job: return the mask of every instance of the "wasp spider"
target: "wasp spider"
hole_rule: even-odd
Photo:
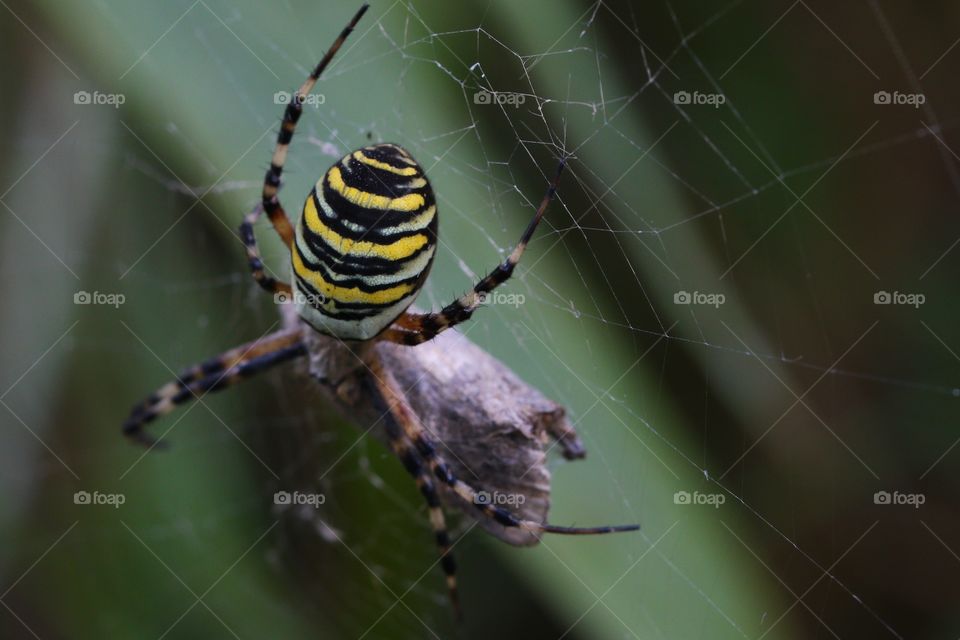
[[[388,411],[386,432],[392,448],[416,482],[426,500],[452,602],[457,606],[455,568],[436,481],[476,508],[476,516],[532,533],[595,534],[634,530],[637,526],[565,527],[527,520],[480,498],[481,490],[457,478],[437,448],[443,444],[424,428],[392,374],[368,347],[377,340],[416,346],[469,319],[486,295],[509,278],[554,195],[564,162],[560,166],[537,210],[511,254],[469,292],[436,313],[413,313],[407,311],[426,279],[436,251],[438,215],[434,194],[422,168],[403,147],[393,144],[376,144],[348,153],[322,176],[306,199],[298,226],[293,227],[277,197],[288,149],[307,95],[369,6],[364,3],[286,107],[271,164],[265,178],[260,205],[244,219],[240,229],[254,280],[276,296],[291,296],[301,319],[318,332],[351,347],[350,353],[360,353],[369,384]],[[215,391],[281,363],[308,355],[302,331],[286,329],[226,352],[189,369],[134,407],[122,430],[129,438],[151,447],[158,442],[144,431],[146,425],[178,405],[207,392]],[[266,275],[255,239],[253,225],[264,211],[291,254],[293,281],[292,286]]]

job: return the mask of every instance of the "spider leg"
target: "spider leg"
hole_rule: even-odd
[[[246,248],[248,263],[253,277],[258,284],[270,293],[284,293],[292,296],[292,287],[288,284],[265,274],[265,268],[260,255],[254,230],[255,223],[264,210],[262,204],[258,204],[250,213],[246,215],[239,229],[241,238]]]
[[[372,374],[372,381],[378,391],[388,404],[391,416],[402,430],[404,435],[414,446],[419,456],[439,480],[447,485],[465,502],[473,505],[483,516],[493,520],[506,527],[515,527],[539,534],[544,533],[575,534],[579,535],[600,534],[639,530],[639,525],[627,525],[588,527],[565,527],[525,520],[481,497],[481,492],[458,478],[437,450],[436,446],[408,402],[402,389],[393,374],[382,365],[379,358],[373,358],[369,364]]]
[[[473,289],[438,312],[425,314],[405,313],[395,321],[396,327],[392,327],[380,334],[379,339],[406,345],[415,345],[431,340],[442,331],[468,320],[476,309],[483,303],[484,296],[509,279],[520,260],[528,243],[545,213],[556,192],[559,180],[566,163],[565,157],[561,162],[535,214],[509,257],[475,285]]]
[[[306,349],[298,329],[284,330],[227,351],[217,356],[185,370],[177,379],[162,386],[142,402],[134,406],[129,417],[123,424],[123,433],[132,440],[147,446],[156,445],[156,440],[144,431],[145,426],[157,418],[170,412],[177,406],[207,393],[217,391],[281,363],[305,355]]]
[[[462,612],[460,607],[456,576],[456,564],[452,553],[450,539],[436,486],[427,469],[425,469],[420,458],[413,449],[394,420],[388,419],[386,423],[386,432],[392,449],[410,475],[414,477],[416,483],[428,506],[430,523],[433,530],[436,544],[440,554],[440,563],[445,575],[448,592],[456,617],[462,620]],[[381,397],[383,401],[389,403]]]
[[[370,6],[365,3],[360,8],[298,90],[291,98],[285,109],[270,167],[266,173],[262,191],[262,207],[286,246],[290,248],[294,240],[293,226],[279,201],[278,194],[283,168],[286,160],[287,152],[299,119],[302,114],[304,100],[345,40]]]

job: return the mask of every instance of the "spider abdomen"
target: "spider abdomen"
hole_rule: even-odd
[[[319,331],[346,340],[366,340],[374,337],[393,322],[414,300],[430,270],[436,247],[437,213],[433,192],[423,170],[403,148],[392,144],[378,144],[353,151],[332,166],[317,183],[306,200],[296,234],[292,255],[295,296],[299,314]]]

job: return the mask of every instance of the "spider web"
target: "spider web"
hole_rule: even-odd
[[[570,160],[557,197],[505,292],[462,330],[569,411],[590,455],[583,463],[552,462],[555,523],[641,523],[639,537],[546,541],[539,551],[492,549],[468,520],[455,519],[463,588],[471,605],[507,577],[530,588],[506,591],[532,610],[518,613],[494,597],[493,613],[537,619],[545,636],[688,637],[901,637],[956,633],[957,620],[945,614],[957,572],[953,432],[938,426],[955,417],[957,340],[951,333],[947,279],[955,265],[953,212],[960,201],[950,69],[955,33],[901,7],[875,2],[841,8],[805,1],[770,5],[740,1],[698,4],[675,2],[511,6],[497,2],[447,13],[436,4],[400,2],[373,7],[317,88],[325,103],[305,111],[288,162],[282,196],[291,213],[325,166],[368,140],[400,142],[427,168],[442,215],[438,260],[417,305],[442,308],[509,253],[562,156]],[[316,427],[338,421],[302,381],[281,375],[268,384],[280,401],[258,403],[253,416],[226,409],[231,399],[209,400],[232,429],[217,432],[196,415],[178,432],[199,459],[227,447],[249,451],[262,478],[246,500],[209,507],[203,519],[158,520],[138,532],[151,545],[168,538],[199,545],[207,533],[252,519],[270,492],[309,484],[330,498],[321,510],[299,509],[267,554],[277,567],[300,577],[306,594],[349,611],[343,637],[419,637],[449,633],[443,585],[432,554],[425,516],[396,461],[353,429]],[[231,142],[227,157],[253,149],[228,171],[176,120],[143,124],[138,133],[184,152],[196,169],[182,181],[149,149],[132,145],[122,158],[126,173],[151,183],[172,201],[204,191],[249,203],[255,198],[280,110],[261,89],[291,90],[349,11],[284,3],[261,30],[262,10],[213,1],[170,12],[186,52],[159,43],[145,60],[200,56],[221,73],[220,97],[230,112],[209,136],[242,122],[265,138]],[[194,228],[173,235],[135,263],[126,255],[124,291],[153,290],[159,307],[181,309],[209,345],[227,348],[265,330],[276,319],[249,282],[242,260],[193,275],[168,269],[179,253],[220,250]],[[157,348],[164,362],[186,364],[199,358],[185,346]],[[341,585],[316,579],[317,565],[355,574]],[[923,497],[923,507],[882,503],[876,492]],[[268,260],[280,274],[282,253],[261,225]],[[215,312],[190,307],[199,293],[227,303]],[[138,359],[141,345],[100,345]],[[562,587],[542,592],[537,581],[556,580]],[[897,96],[919,96],[924,104],[896,103]],[[120,529],[91,534],[111,539],[127,535]],[[240,213],[214,213],[232,227]]]

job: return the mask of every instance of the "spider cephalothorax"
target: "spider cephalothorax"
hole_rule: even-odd
[[[486,423],[506,420],[505,427],[514,426],[518,436],[537,442],[553,437],[568,457],[582,457],[583,451],[561,408],[513,382],[505,387],[491,383],[508,377],[503,366],[478,356],[444,361],[443,349],[431,351],[429,359],[396,358],[396,349],[430,341],[445,330],[469,319],[488,293],[509,279],[556,191],[564,160],[511,255],[463,295],[436,313],[408,312],[429,271],[437,243],[437,216],[434,195],[422,169],[400,145],[371,145],[349,153],[325,173],[305,202],[301,220],[295,230],[279,200],[278,192],[288,149],[308,93],[369,6],[364,4],[286,106],[272,161],[264,180],[261,204],[245,218],[240,230],[254,280],[277,297],[294,302],[299,318],[324,336],[305,334],[301,324],[287,320],[287,328],[193,366],[135,407],[123,427],[128,437],[152,447],[157,442],[144,431],[147,424],[200,394],[220,389],[286,361],[310,356],[311,372],[351,410],[361,396],[383,412],[387,442],[415,480],[428,505],[451,597],[456,604],[455,569],[440,498],[441,492],[500,537],[514,544],[532,544],[544,533],[593,534],[635,530],[637,526],[563,527],[546,523],[546,491],[539,485],[537,509],[511,509],[484,499],[485,491],[460,478],[465,466],[449,464],[444,453],[471,450],[465,458],[478,459],[486,448],[444,443],[451,411],[482,407],[449,393],[442,380],[473,381],[469,394],[496,393],[499,406],[514,394],[521,411],[474,412],[464,424],[478,426],[476,434],[457,432],[457,437],[501,437],[511,429]],[[257,247],[253,225],[264,212],[291,253],[293,286],[267,275]],[[521,487],[525,474],[502,467],[520,478],[487,478],[495,486]],[[437,378],[437,393],[417,396],[431,385],[414,386],[428,374]],[[503,530],[514,530],[518,535],[501,535]],[[447,399],[458,406],[439,406]],[[326,354],[330,361],[316,363]]]

